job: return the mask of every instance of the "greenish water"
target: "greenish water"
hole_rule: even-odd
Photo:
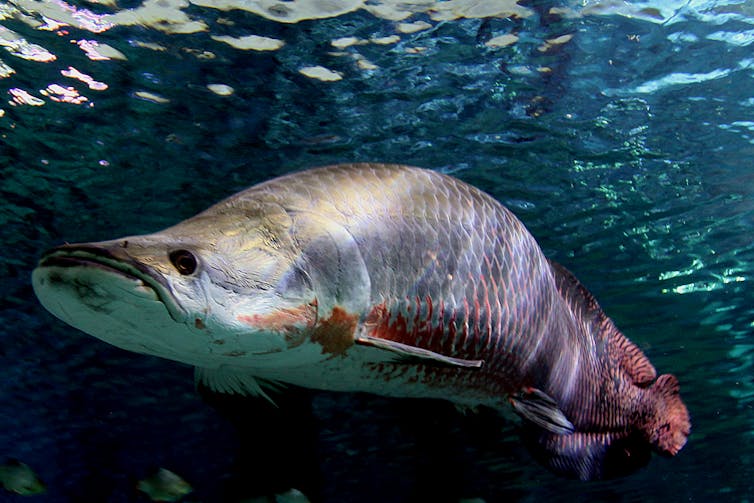
[[[477,11],[460,2],[412,5],[383,2],[330,2],[328,12],[308,12],[303,1],[270,3],[271,10],[214,8],[203,3],[17,1],[0,2],[0,273],[3,294],[0,304],[0,456],[18,458],[33,467],[49,487],[36,501],[145,501],[134,487],[151,469],[163,465],[190,481],[196,492],[185,501],[236,501],[285,481],[324,501],[417,501],[480,497],[487,501],[746,501],[753,499],[754,310],[750,288],[754,272],[754,57],[754,8],[741,1],[545,2],[477,4]],[[622,479],[588,484],[557,478],[535,463],[520,444],[514,426],[485,415],[460,416],[446,405],[316,393],[309,407],[295,401],[273,431],[257,403],[206,403],[195,393],[191,369],[166,361],[125,353],[66,327],[46,313],[33,296],[28,276],[42,250],[60,243],[103,239],[150,231],[172,224],[255,182],[309,166],[352,161],[400,162],[449,172],[493,194],[523,220],[547,254],[576,273],[622,330],[647,353],[657,369],[677,375],[694,424],[688,444],[675,459],[654,458],[647,468]],[[285,42],[281,48],[266,51],[236,48],[251,34]],[[306,76],[302,68],[324,66],[332,82]],[[293,23],[271,19],[285,14],[320,18]],[[0,500],[19,501],[24,498],[1,492]]]

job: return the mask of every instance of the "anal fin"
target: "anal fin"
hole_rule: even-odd
[[[575,429],[574,425],[568,420],[560,409],[554,399],[540,390],[534,388],[530,388],[514,396],[509,397],[515,411],[522,417],[537,426],[553,433],[560,435],[567,435],[573,433]]]
[[[477,369],[483,367],[484,360],[474,360],[464,359],[446,356],[426,349],[420,348],[389,340],[366,335],[361,335],[354,340],[355,344],[372,347],[393,353],[399,357],[399,362],[404,363],[415,363],[455,367]]]
[[[225,368],[211,369],[195,367],[195,384],[207,387],[209,390],[220,393],[263,397],[274,405],[276,405],[274,401],[263,388],[267,388],[268,391],[276,391],[283,387],[283,384],[258,378],[247,373]]]

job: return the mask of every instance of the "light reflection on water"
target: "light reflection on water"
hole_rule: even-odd
[[[754,267],[753,77],[750,46],[754,14],[749,2],[719,1],[590,2],[522,6],[507,2],[364,2],[346,0],[327,3],[329,11],[312,12],[316,3],[303,1],[235,4],[229,2],[36,2],[22,0],[0,4],[0,191],[0,233],[5,250],[0,265],[4,281],[2,373],[11,386],[2,392],[3,442],[9,454],[35,464],[49,484],[68,496],[113,491],[112,501],[124,501],[129,489],[128,472],[173,461],[210,502],[230,466],[227,456],[236,442],[226,425],[194,396],[189,369],[118,352],[60,326],[36,305],[27,277],[41,249],[65,241],[82,241],[153,230],[169,225],[252,183],[293,169],[339,161],[368,160],[403,162],[443,170],[480,186],[511,207],[530,228],[548,255],[572,269],[631,339],[640,344],[660,371],[677,373],[695,425],[689,444],[676,460],[655,459],[650,467],[627,479],[584,486],[550,476],[526,458],[510,425],[482,439],[466,438],[463,427],[483,419],[445,419],[478,475],[467,475],[481,494],[525,501],[576,499],[740,501],[750,498],[754,347],[754,312],[749,291]],[[416,411],[377,399],[318,396],[320,443],[329,472],[349,481],[325,494],[360,494],[362,482],[379,486],[380,476],[396,478],[395,501],[411,487],[399,471],[416,461],[416,432],[405,426]],[[131,461],[101,459],[102,449],[83,446],[91,436]],[[195,452],[206,452],[206,465],[185,461]],[[174,432],[175,417],[187,428]],[[389,492],[372,486],[373,497]]]

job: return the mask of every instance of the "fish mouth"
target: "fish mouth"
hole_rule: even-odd
[[[141,283],[140,286],[152,289],[159,301],[163,304],[174,321],[181,322],[185,319],[186,315],[184,311],[177,303],[165,278],[147,266],[131,258],[121,251],[113,252],[107,248],[91,245],[63,245],[49,250],[43,254],[38,264],[38,268],[95,268]]]

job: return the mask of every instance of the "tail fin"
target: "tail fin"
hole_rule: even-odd
[[[650,387],[641,388],[638,405],[641,412],[641,419],[624,431],[575,431],[571,433],[554,433],[553,428],[545,428],[539,423],[528,421],[524,423],[522,432],[526,444],[536,459],[559,474],[584,480],[603,479],[627,475],[648,463],[653,449],[664,456],[675,456],[685,444],[690,431],[690,421],[688,411],[680,398],[678,381],[673,375],[661,375]]]
[[[650,413],[644,428],[645,433],[659,453],[670,456],[675,456],[685,444],[691,428],[688,410],[681,400],[680,395],[680,386],[676,377],[667,373],[659,377],[655,383],[647,390],[653,395],[655,408]]]

